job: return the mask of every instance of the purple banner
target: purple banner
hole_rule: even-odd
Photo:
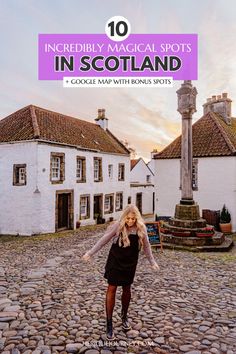
[[[65,77],[130,77],[173,77],[174,80],[197,80],[197,34],[132,34],[125,40],[121,42],[116,42],[111,40],[104,34],[39,34],[38,57],[39,80],[61,80]]]

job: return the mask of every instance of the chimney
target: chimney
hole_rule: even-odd
[[[101,128],[105,130],[108,129],[108,120],[105,116],[105,109],[98,109],[98,115],[96,119],[95,120],[96,124],[98,124]]]
[[[153,159],[155,155],[159,152],[157,149],[153,149],[153,151],[151,151],[151,159]]]
[[[231,104],[232,100],[228,98],[228,94],[226,93],[222,93],[222,95],[212,96],[212,98],[208,98],[206,103],[203,106],[203,111],[204,115],[211,111],[220,114],[223,120],[229,125],[231,125]]]

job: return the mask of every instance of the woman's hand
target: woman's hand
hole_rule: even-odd
[[[91,260],[91,256],[86,253],[81,257],[82,259],[82,260],[86,262]]]
[[[152,270],[157,271],[161,270],[160,269],[159,265],[157,263],[151,266]]]

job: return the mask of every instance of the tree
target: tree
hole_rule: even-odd
[[[220,223],[230,223],[231,221],[231,216],[228,210],[225,205],[226,204],[224,204],[220,214]]]

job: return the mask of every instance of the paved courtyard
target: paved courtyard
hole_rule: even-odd
[[[228,253],[195,254],[181,251],[166,250],[162,253],[158,250],[153,252],[161,268],[160,272],[153,272],[145,256],[141,253],[134,283],[132,287],[132,296],[129,314],[133,329],[125,333],[121,330],[120,309],[121,288],[118,288],[114,317],[114,331],[117,339],[110,343],[105,341],[105,316],[104,305],[106,286],[106,281],[103,277],[104,266],[110,245],[105,246],[89,263],[82,262],[81,257],[96,241],[104,233],[104,226],[82,228],[76,232],[24,238],[18,237],[0,237],[0,354],[19,354],[82,353],[91,354],[100,353],[104,354],[115,353],[145,353],[236,354],[236,254],[235,249]]]

